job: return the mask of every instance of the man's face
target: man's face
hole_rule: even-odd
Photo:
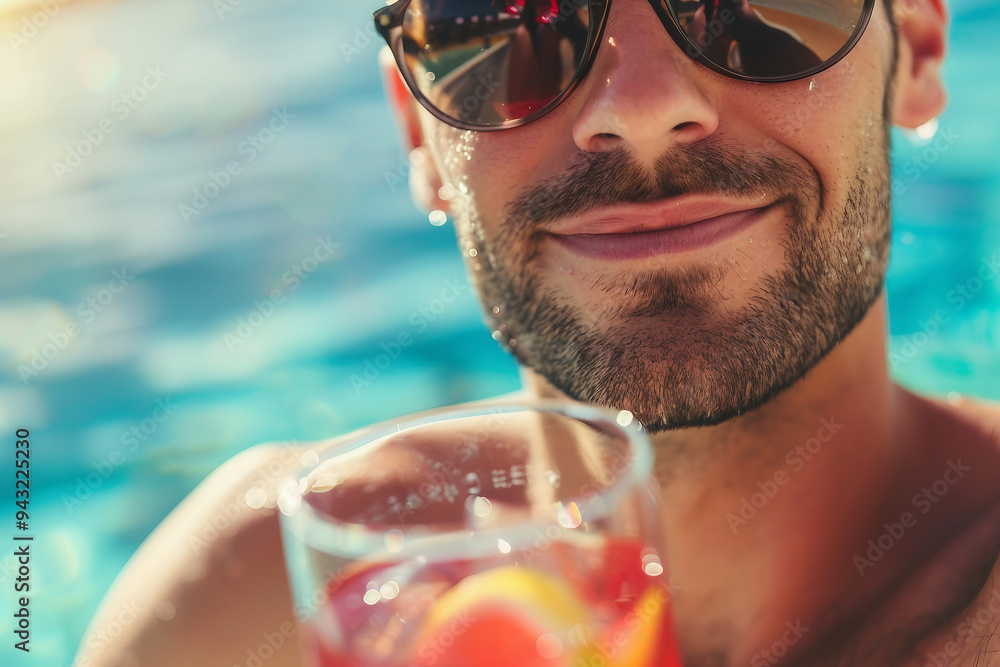
[[[582,86],[556,111],[524,127],[492,133],[462,132],[423,115],[424,137],[447,188],[461,248],[495,333],[521,361],[572,398],[632,411],[650,430],[715,424],[757,407],[800,378],[856,325],[882,290],[889,244],[887,84],[892,66],[892,36],[880,4],[863,39],[845,60],[814,78],[784,84],[751,84],[723,77],[688,59],[667,35],[646,0],[615,0],[597,60]],[[647,231],[691,222],[690,233]]]

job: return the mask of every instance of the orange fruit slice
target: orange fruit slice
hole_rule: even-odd
[[[591,622],[587,608],[576,592],[558,578],[541,571],[518,567],[503,567],[467,577],[444,594],[431,608],[425,625],[416,642],[414,664],[420,667],[560,667],[572,665],[604,664],[599,661],[591,662],[600,652],[595,646],[577,646],[570,635],[573,631],[589,627]]]

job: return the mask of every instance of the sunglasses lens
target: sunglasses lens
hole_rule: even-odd
[[[570,87],[584,60],[591,23],[587,0],[411,0],[403,19],[402,44],[407,68],[416,86],[431,105],[449,117],[479,127],[497,126],[533,115],[551,103]]]
[[[795,77],[814,70],[834,57],[851,42],[865,15],[865,0],[670,0],[669,5],[675,19],[689,40],[688,51],[693,56],[700,54],[717,65],[734,73],[763,80]]]

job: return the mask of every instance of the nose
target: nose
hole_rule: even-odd
[[[606,151],[622,147],[650,166],[670,148],[679,144],[693,143],[712,135],[719,127],[718,111],[705,86],[706,79],[715,75],[707,71],[695,72],[698,65],[684,54],[670,36],[646,0],[618,0],[613,5],[594,64],[580,93],[584,94],[584,101],[574,121],[573,138],[579,149],[590,152]]]

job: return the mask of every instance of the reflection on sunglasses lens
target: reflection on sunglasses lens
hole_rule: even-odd
[[[691,43],[688,54],[695,55],[699,52],[714,63],[732,72],[752,77],[773,78],[796,75],[812,70],[832,58],[849,43],[863,15],[864,0],[672,0],[671,12]]]
[[[449,118],[482,128],[529,117],[548,107],[570,88],[586,57],[593,29],[589,0],[411,0],[403,18],[402,44],[406,67],[415,87],[431,105]],[[705,58],[730,73],[764,80],[799,76],[815,69],[839,55],[852,39],[864,14],[866,0],[660,0],[688,42],[683,45],[689,56]]]
[[[407,66],[421,93],[432,105],[452,118],[479,125],[499,125],[506,121],[523,118],[547,106],[569,87],[578,71],[586,50],[590,25],[589,11],[585,0],[461,0],[413,0],[406,11],[403,27],[403,45]]]

